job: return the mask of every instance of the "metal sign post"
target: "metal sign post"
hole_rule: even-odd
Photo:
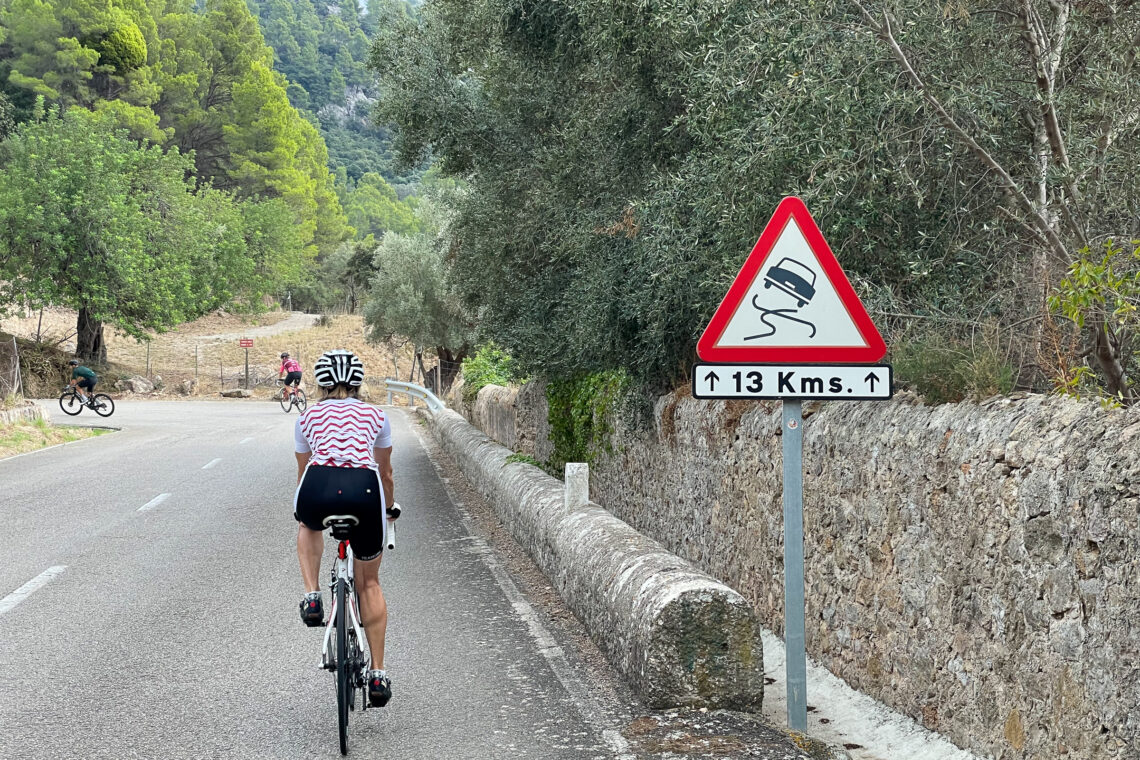
[[[803,468],[802,447],[803,437],[802,402],[797,399],[782,401],[783,507],[784,532],[784,613],[788,726],[792,729],[801,732],[806,730],[806,665],[803,509]]]
[[[243,338],[239,340],[239,346],[245,349],[245,382],[244,387],[249,390],[250,387],[249,374],[249,350],[253,345],[253,339]]]

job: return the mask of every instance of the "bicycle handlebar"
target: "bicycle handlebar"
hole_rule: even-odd
[[[387,537],[386,548],[391,551],[395,546],[395,523],[402,511],[398,502],[393,502],[392,506],[387,508]]]

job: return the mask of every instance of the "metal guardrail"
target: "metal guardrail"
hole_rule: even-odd
[[[425,387],[411,383],[388,379],[379,379],[375,382],[388,393],[389,404],[393,393],[404,393],[411,399],[418,399],[424,402],[432,412],[447,408],[443,401]]]

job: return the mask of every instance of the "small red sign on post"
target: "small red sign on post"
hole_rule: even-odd
[[[241,338],[243,339],[239,339],[239,346],[243,348],[249,348],[253,347],[253,339],[245,338]]]

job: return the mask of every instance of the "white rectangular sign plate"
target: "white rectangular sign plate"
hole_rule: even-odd
[[[796,365],[738,364],[698,364],[693,366],[692,385],[693,397],[704,399],[812,399],[835,400],[888,400],[893,394],[891,366],[886,365]]]

